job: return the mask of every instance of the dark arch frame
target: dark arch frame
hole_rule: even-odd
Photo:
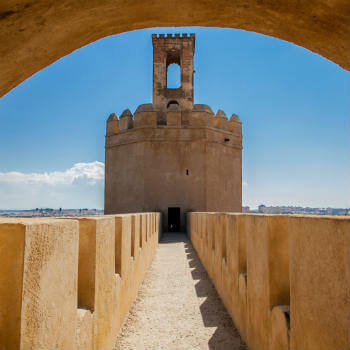
[[[143,1],[139,0],[124,2],[117,0],[87,0],[80,2],[73,0],[37,0],[33,3],[26,0],[19,0],[15,2],[6,1],[0,11],[0,97],[29,77],[64,56],[88,44],[107,36],[134,30],[153,27],[194,26],[220,27],[241,29],[271,36],[294,43],[321,55],[350,71],[350,0],[322,0],[274,1],[220,0],[220,4],[215,0],[200,1],[194,0],[184,0],[180,1],[164,0]]]
[[[167,105],[167,110],[171,105],[175,105],[179,106],[179,104],[176,100],[172,100],[170,101],[169,101]]]

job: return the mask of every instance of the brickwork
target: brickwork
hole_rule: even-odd
[[[180,106],[181,110],[192,110],[193,106],[193,60],[195,45],[195,34],[188,35],[184,33],[181,37],[179,33],[174,35],[169,34],[165,36],[164,34],[157,35],[153,33],[152,37],[153,49],[153,103],[155,108],[159,111],[164,111],[168,108],[168,104],[175,101]],[[167,70],[170,64],[179,64],[181,73],[181,87],[177,89],[171,89],[167,88]]]

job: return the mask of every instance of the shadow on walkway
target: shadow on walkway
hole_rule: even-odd
[[[182,233],[169,233],[163,235],[153,262],[140,289],[137,300],[132,309],[115,345],[115,349],[124,350],[156,350],[160,349],[183,350],[247,350],[229,316],[187,236]]]
[[[196,293],[199,298],[206,298],[200,306],[200,309],[203,321],[205,327],[216,327],[216,331],[208,342],[209,349],[214,350],[247,350],[247,348],[232,320],[225,308],[218,294],[199,258],[191,243],[185,235],[185,249],[189,265],[192,270],[191,272],[193,280],[198,280],[198,283],[195,285]]]
[[[167,243],[165,244],[172,243],[177,243],[181,242],[188,243],[188,239],[186,234],[185,233],[177,232],[165,232],[167,233],[163,233],[159,243],[162,244]]]

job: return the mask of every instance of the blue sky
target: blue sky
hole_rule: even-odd
[[[239,30],[206,28],[156,28],[120,34],[103,39],[74,52],[36,74],[0,99],[0,209],[43,207],[80,207],[103,208],[103,173],[105,122],[111,112],[121,113],[127,107],[133,112],[139,104],[152,102],[152,52],[151,33],[196,32],[195,71],[195,103],[209,104],[215,112],[222,108],[227,114],[238,113],[243,123],[243,204],[255,207],[262,203],[266,205],[297,205],[317,207],[350,207],[350,73],[331,62],[305,49],[284,41],[254,33]]]

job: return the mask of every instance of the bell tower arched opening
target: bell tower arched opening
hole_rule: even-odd
[[[167,106],[167,109],[175,107],[175,108],[178,107],[179,107],[179,103],[177,101],[173,100],[169,102]]]
[[[193,109],[193,61],[195,45],[195,34],[176,34],[160,35],[152,34],[153,52],[153,104],[156,111],[160,114],[166,110],[170,101],[175,100],[179,104],[181,111],[189,111]],[[178,87],[174,87],[168,84],[168,74],[170,69],[179,69],[179,82]]]
[[[172,63],[167,66],[167,82],[166,80],[167,85],[167,89],[176,89],[181,88],[181,69],[179,64],[175,63]]]

